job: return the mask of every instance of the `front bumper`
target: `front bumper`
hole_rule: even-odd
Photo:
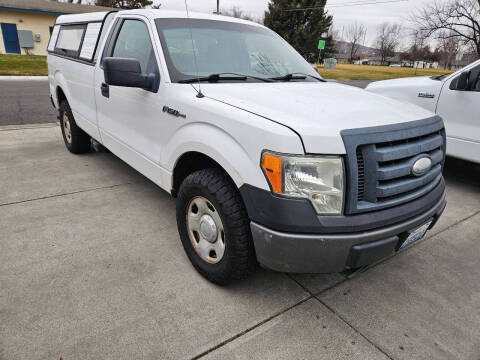
[[[445,209],[446,203],[444,192],[437,202],[428,210],[407,220],[368,231],[340,234],[315,234],[287,233],[273,230],[252,221],[251,227],[257,258],[261,265],[270,269],[284,272],[303,273],[329,273],[340,272],[365,266],[386,257],[397,250],[411,231],[433,219],[431,229]]]

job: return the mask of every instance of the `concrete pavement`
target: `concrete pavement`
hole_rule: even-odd
[[[449,205],[439,224],[424,240],[348,281],[339,275],[289,275],[262,270],[246,281],[224,288],[212,285],[197,274],[186,258],[177,234],[173,199],[148,180],[108,152],[73,156],[65,150],[57,125],[38,126],[0,128],[0,310],[0,359],[197,359],[342,359],[478,359],[480,355],[479,264],[480,240],[480,166],[449,158],[446,173]]]

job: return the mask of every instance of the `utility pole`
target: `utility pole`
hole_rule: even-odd
[[[216,14],[219,15],[220,13],[219,5],[220,1],[221,0],[217,0],[217,9]]]

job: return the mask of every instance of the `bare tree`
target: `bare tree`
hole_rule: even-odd
[[[418,12],[413,14],[412,20],[420,30],[424,32],[426,37],[436,36],[437,39],[442,40],[453,38],[458,38],[465,45],[473,47],[476,53],[480,56],[480,0],[454,0],[444,1],[434,0],[432,4],[427,5]]]
[[[452,64],[460,50],[462,46],[461,41],[457,36],[449,36],[453,34],[444,33],[446,34],[441,34],[439,43],[436,51],[440,60],[444,62],[445,69],[451,69]]]
[[[342,37],[341,39],[341,34],[339,30],[334,27],[334,25],[331,25],[329,29],[327,34],[329,34],[327,36],[333,40],[333,48],[332,50],[336,53],[340,51],[338,44],[339,41],[343,41]]]
[[[377,29],[378,33],[376,41],[376,46],[380,56],[382,64],[386,63],[387,57],[393,57],[400,43],[400,40],[402,29],[401,25],[397,24],[384,23],[379,25]]]
[[[99,6],[103,6],[124,9],[139,9],[144,8],[153,4],[153,0],[95,0],[95,5]]]
[[[360,47],[364,41],[366,34],[366,27],[362,24],[356,22],[349,26],[346,31],[346,36],[345,40],[349,43],[350,52],[349,56],[349,60],[351,63],[357,58],[357,54]]]

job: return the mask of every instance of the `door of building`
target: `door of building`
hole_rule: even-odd
[[[16,24],[2,23],[1,22],[2,36],[3,34],[4,45],[6,53],[20,54],[20,48],[17,30]]]

